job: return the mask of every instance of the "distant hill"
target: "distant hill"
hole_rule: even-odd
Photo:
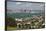
[[[8,13],[7,16],[15,18],[22,18],[31,17],[35,15],[42,15],[39,13],[11,13],[13,14]]]

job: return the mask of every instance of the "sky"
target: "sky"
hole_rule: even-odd
[[[22,2],[9,2],[8,0],[7,5],[7,9],[9,9],[15,12],[16,9],[16,12],[20,12],[20,8],[22,10],[26,10],[24,9],[29,10],[44,10],[44,4],[42,3],[34,3]]]

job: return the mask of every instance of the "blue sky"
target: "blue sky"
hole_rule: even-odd
[[[7,8],[11,9],[15,9],[22,8],[23,9],[28,8],[34,10],[43,10],[44,4],[40,4],[39,2],[39,4],[35,3],[26,3],[22,2],[24,3],[20,2],[7,2]]]
[[[7,5],[7,9],[15,10],[19,11],[20,9],[25,10],[23,9],[30,10],[44,10],[44,4],[40,3],[33,3],[21,2],[9,2],[8,0]]]

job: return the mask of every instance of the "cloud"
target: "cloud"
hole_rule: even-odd
[[[6,0],[9,1],[30,1],[28,0]]]
[[[16,2],[16,4],[21,4],[21,2]]]
[[[10,1],[12,0],[8,0],[6,1]]]

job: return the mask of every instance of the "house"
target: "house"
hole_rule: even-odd
[[[37,28],[39,27],[37,26],[34,26],[38,24],[41,22],[42,23],[43,20],[44,22],[43,17],[39,16],[34,16],[34,17],[22,19],[23,18],[19,19],[14,19],[16,20],[17,28],[22,28],[20,29],[24,28],[22,29],[26,28],[26,29],[38,27]],[[32,25],[33,23],[31,22],[36,22],[34,23],[35,25],[33,26]],[[39,24],[41,25],[45,25],[46,24]],[[40,18],[41,18],[41,19],[40,20]]]

